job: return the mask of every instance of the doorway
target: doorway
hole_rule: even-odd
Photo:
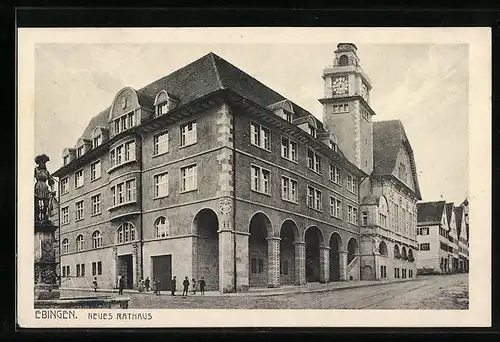
[[[127,255],[120,256],[118,257],[119,261],[119,272],[123,277],[125,286],[123,287],[126,289],[132,289],[133,287],[133,270],[132,253]]]
[[[151,256],[152,266],[152,276],[151,281],[155,280],[159,281],[158,289],[162,291],[167,291],[171,290],[172,268],[172,255],[162,255],[160,256]]]

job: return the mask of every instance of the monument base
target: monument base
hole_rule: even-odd
[[[60,293],[58,290],[58,286],[54,285],[46,284],[37,284],[35,285],[34,294],[35,294],[34,299],[37,300],[48,300],[59,299],[60,297]]]

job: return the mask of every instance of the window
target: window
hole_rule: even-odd
[[[340,184],[340,170],[339,168],[335,166],[330,164],[329,167],[329,180],[337,184]]]
[[[297,163],[297,148],[298,146],[296,142],[287,138],[282,137],[282,141],[281,152],[282,157]]]
[[[186,146],[197,143],[197,137],[196,122],[193,121],[180,126],[181,134],[181,142],[180,146]]]
[[[83,186],[84,182],[84,173],[83,169],[79,170],[80,171],[75,172],[75,188],[79,188],[79,187]]]
[[[93,249],[97,248],[102,247],[102,236],[100,232],[100,231],[97,230],[93,232],[92,237],[92,247]]]
[[[330,199],[330,215],[335,217],[337,218],[341,218],[341,200],[331,196]]]
[[[70,275],[70,266],[68,265],[64,265],[66,266],[62,266],[62,277],[69,277]]]
[[[347,175],[347,189],[352,192],[356,194],[357,194],[357,180],[351,175]]]
[[[421,228],[417,228],[417,235],[429,235],[429,229],[428,227],[425,227]]]
[[[337,143],[331,140],[329,140],[328,143],[329,148],[336,152],[338,152],[338,147]]]
[[[169,148],[168,141],[168,132],[164,132],[159,134],[158,134],[153,137],[154,145],[154,149],[153,154],[156,155],[161,155],[159,154],[167,153]]]
[[[135,140],[132,140],[119,145],[110,150],[110,159],[111,169],[125,163],[136,160],[135,149]]]
[[[63,158],[63,165],[67,165],[69,162],[69,155],[65,156]]]
[[[135,179],[131,179],[124,182],[115,185],[111,187],[112,199],[113,206],[117,206],[119,205],[136,201],[136,183]]]
[[[362,224],[363,226],[367,226],[368,224],[368,212],[362,212]]]
[[[84,238],[82,234],[81,234],[77,236],[76,241],[76,250],[79,251],[83,251],[85,247],[85,243]]]
[[[102,135],[98,135],[98,136],[93,138],[93,148],[96,148],[101,145],[102,141]]]
[[[84,153],[84,147],[83,145],[79,147],[78,147],[76,152],[77,156],[77,158],[81,157]]]
[[[379,225],[383,228],[384,228],[386,227],[386,223],[387,219],[386,215],[385,215],[381,213],[379,213]]]
[[[349,110],[349,105],[346,103],[338,103],[333,105],[333,112],[335,113],[339,113],[348,112]]]
[[[321,191],[310,186],[308,186],[307,193],[307,203],[309,207],[316,210],[321,211],[322,207],[322,195]]]
[[[293,121],[293,117],[292,113],[288,112],[289,111],[284,111],[284,119],[287,121],[291,122]]]
[[[266,150],[270,151],[271,135],[271,133],[269,129],[256,123],[252,122],[250,125],[251,129],[250,136],[251,140],[251,144],[252,144]]]
[[[363,108],[361,108],[361,112],[364,119],[368,121],[369,121],[369,114],[367,110]]]
[[[85,275],[85,264],[77,264],[76,267],[76,274],[77,272],[76,276],[79,277],[84,277]]]
[[[168,196],[169,191],[168,182],[168,174],[166,171],[165,173],[159,174],[154,176],[154,197],[157,198]]]
[[[76,210],[76,214],[75,219],[77,221],[84,219],[84,201],[82,200],[80,201],[75,203]]]
[[[100,161],[96,161],[90,165],[91,181],[98,179],[101,177],[101,165]]]
[[[348,222],[353,224],[357,224],[358,218],[358,209],[350,205],[348,205]]]
[[[101,214],[101,196],[102,195],[98,194],[91,197],[92,207],[92,216],[96,215]]]
[[[135,114],[134,112],[130,112],[128,113],[123,115],[119,117],[114,120],[114,133],[115,135],[135,126],[136,125]]]
[[[61,218],[62,224],[68,224],[69,222],[69,207],[67,206],[62,208],[61,209]]]
[[[270,177],[270,171],[254,165],[251,165],[251,190],[259,192],[265,194],[270,194],[270,189],[269,185]]]
[[[308,168],[318,173],[322,172],[321,171],[321,159],[319,155],[310,149],[308,149]]]
[[[317,137],[317,133],[316,128],[311,125],[308,125],[308,133],[315,138]]]
[[[296,203],[298,202],[297,193],[297,181],[288,177],[284,176],[282,176],[282,199],[288,201],[290,201]]]
[[[169,234],[169,226],[168,221],[166,217],[160,216],[162,217],[157,218],[155,222],[155,234],[157,238],[164,238],[168,236]]]
[[[66,237],[64,240],[63,238],[62,245],[62,254],[68,254],[69,252],[69,241]]]
[[[181,192],[185,192],[195,190],[197,189],[197,167],[195,163],[194,165],[192,165],[181,168]]]
[[[117,243],[121,244],[122,243],[130,242],[135,240],[135,228],[131,223],[125,222],[117,229]]]
[[[386,266],[382,266],[384,265],[380,266],[381,270],[381,278],[387,278],[387,270]]]
[[[61,179],[61,194],[65,194],[69,192],[69,181],[68,177],[64,177],[66,178]]]
[[[258,259],[252,258],[251,261],[251,272],[254,273],[263,273],[263,261],[262,259]]]
[[[419,245],[419,250],[422,251],[429,251],[430,249],[430,244],[428,243],[423,243]]]
[[[102,262],[100,261],[96,262],[92,262],[92,276],[101,275],[102,275]]]
[[[158,104],[156,108],[156,116],[162,115],[167,113],[168,111],[168,101],[165,101],[165,102]]]

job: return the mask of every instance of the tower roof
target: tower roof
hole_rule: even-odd
[[[415,192],[418,199],[421,199],[421,195],[418,180],[413,152],[402,123],[400,120],[390,120],[388,121],[378,121],[373,123],[373,154],[374,166],[372,175],[377,176],[384,176],[392,175],[396,167],[396,163],[400,148],[405,147],[410,158],[411,170],[413,179],[415,186]]]

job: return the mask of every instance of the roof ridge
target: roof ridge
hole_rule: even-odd
[[[219,69],[216,62],[215,57],[216,56],[221,59],[222,59],[221,57],[212,52],[208,53],[208,55],[210,58],[215,71],[215,72],[219,86],[221,89],[225,89],[225,87],[222,81],[222,80]]]

